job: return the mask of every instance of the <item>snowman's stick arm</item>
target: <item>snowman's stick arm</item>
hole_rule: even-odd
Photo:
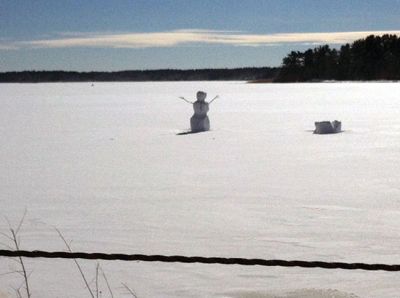
[[[210,104],[215,100],[220,97],[219,96],[220,95],[215,96],[209,103]]]
[[[178,97],[181,99],[190,104],[193,104],[193,102],[191,102],[183,97]]]

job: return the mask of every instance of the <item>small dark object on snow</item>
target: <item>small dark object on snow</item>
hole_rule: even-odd
[[[330,134],[337,133],[341,132],[341,122],[336,120],[335,120],[332,122],[329,121],[315,122],[315,127],[314,134]]]

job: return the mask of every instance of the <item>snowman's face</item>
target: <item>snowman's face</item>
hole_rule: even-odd
[[[207,94],[204,92],[201,91],[197,92],[197,100],[200,101],[204,101],[206,97]]]

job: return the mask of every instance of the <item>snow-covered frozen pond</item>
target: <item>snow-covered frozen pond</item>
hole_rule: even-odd
[[[76,251],[89,251],[176,255],[188,255],[381,263],[400,263],[400,83],[248,84],[241,82],[168,82],[164,83],[94,83],[32,84],[0,84],[0,191],[0,232],[9,232],[5,216],[16,226],[26,207],[27,215],[21,233],[21,249],[64,250],[64,244],[53,228],[58,228]],[[290,268],[248,267],[215,265],[121,262],[100,262],[117,297],[130,297],[121,283],[126,283],[141,297],[355,297],[398,297],[400,289],[400,273]],[[90,297],[72,260],[26,260],[33,297]],[[193,99],[197,90],[205,90],[210,98],[221,95],[210,107],[211,131],[197,134],[176,135],[189,127],[192,107],[176,97],[181,96]],[[0,297],[16,297],[12,287],[19,287],[22,276],[2,273],[20,269],[11,259],[0,258]],[[332,135],[312,135],[315,120],[342,120],[344,133]],[[80,261],[93,285],[96,261]],[[109,297],[104,281],[101,281],[102,297]],[[0,242],[7,245],[8,239],[2,237]]]

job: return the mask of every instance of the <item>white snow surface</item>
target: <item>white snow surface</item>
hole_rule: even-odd
[[[0,84],[0,191],[0,232],[9,233],[6,218],[16,227],[26,207],[27,214],[20,232],[21,249],[66,250],[54,227],[59,229],[75,251],[280,259],[381,263],[400,263],[400,84],[392,83],[252,84],[242,82],[148,82],[142,83],[82,83],[32,84]],[[132,297],[120,283],[125,283],[141,297],[398,297],[400,289],[400,273],[249,266],[100,261],[116,297]],[[33,297],[90,297],[72,260],[25,259]],[[197,134],[176,135],[189,128],[193,108],[177,97],[182,96],[193,100],[198,89],[206,91],[209,97],[220,96],[210,107],[211,131]],[[332,135],[313,135],[314,121],[341,120],[344,133]],[[16,297],[13,288],[23,283],[19,274],[0,275],[0,297]],[[93,288],[96,262],[79,260]],[[0,258],[0,274],[19,269],[18,264],[7,258]],[[101,297],[110,297],[104,281],[100,276]],[[7,238],[0,236],[2,245],[11,244]]]

